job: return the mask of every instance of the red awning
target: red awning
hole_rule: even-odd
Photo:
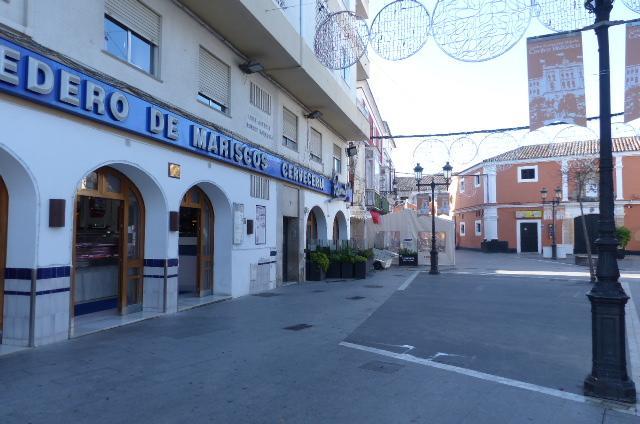
[[[370,210],[370,211],[373,221],[374,224],[381,224],[381,215],[378,211],[374,210]]]

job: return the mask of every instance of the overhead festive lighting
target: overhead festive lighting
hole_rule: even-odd
[[[369,29],[365,21],[354,13],[349,11],[343,11],[331,14],[321,23],[317,26],[314,42],[314,51],[316,56],[323,65],[330,69],[334,70],[347,68],[353,65],[365,54],[369,39]]]
[[[375,17],[371,26],[371,47],[383,58],[389,60],[399,60],[408,58],[418,52],[425,44],[429,36],[431,18],[426,8],[419,2],[415,0],[397,0],[383,7]]]

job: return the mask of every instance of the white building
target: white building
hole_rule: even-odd
[[[0,2],[0,107],[3,130],[0,139],[0,277],[2,344],[22,346],[42,345],[82,333],[212,301],[269,289],[284,281],[304,280],[304,249],[309,239],[329,239],[332,222],[340,228],[340,238],[349,239],[349,210],[343,194],[347,180],[345,140],[365,140],[370,126],[356,106],[356,72],[327,71],[313,55],[312,44],[317,11],[315,5],[281,10],[273,0],[123,0],[87,1],[12,0]]]
[[[396,146],[391,134],[387,122],[383,120],[374,96],[367,79],[358,80],[358,90],[357,94],[358,106],[370,125],[370,135],[369,140],[354,144],[357,148],[357,154],[350,158],[350,181],[353,188],[353,203],[351,211],[352,238],[356,241],[368,246],[374,241],[367,239],[367,233],[365,229],[365,223],[372,220],[371,213],[387,214],[390,210],[389,198],[393,198],[395,172],[391,155],[391,150]],[[385,136],[390,138],[376,138],[376,137]],[[358,78],[362,74],[358,71]]]

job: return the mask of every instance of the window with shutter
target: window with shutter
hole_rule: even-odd
[[[105,0],[104,34],[106,51],[115,56],[151,74],[156,74],[156,53],[160,40],[160,16],[137,0]]]
[[[297,139],[298,135],[297,124],[297,116],[293,113],[285,108],[283,108],[283,145],[297,151]]]
[[[250,84],[250,103],[257,108],[268,115],[271,115],[271,95],[260,87],[252,82]]]
[[[199,83],[198,100],[207,105],[215,109],[225,113],[228,111],[230,104],[230,70],[229,66],[201,47],[199,55]]]
[[[319,132],[312,128],[311,127],[310,134],[310,159],[322,164],[322,136]]]
[[[339,146],[334,144],[333,149],[333,170],[334,174],[340,174],[342,171],[341,162],[342,164],[342,150]]]

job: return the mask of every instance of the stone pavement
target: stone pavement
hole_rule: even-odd
[[[581,281],[553,280],[516,275],[491,275],[477,264],[487,263],[487,255],[471,253],[455,272],[470,272],[475,266],[477,275],[446,273],[434,278],[422,272],[406,287],[415,270],[393,268],[361,281],[307,283],[283,287],[262,296],[249,296],[9,355],[0,357],[0,424],[23,423],[299,423],[638,423],[640,418],[582,398],[574,387],[589,359],[585,344],[587,303]],[[372,338],[386,351],[393,344],[413,345],[416,358],[435,358],[431,363],[412,361],[345,346],[344,341],[365,345]],[[541,386],[567,390],[567,398],[454,371],[445,366],[469,369]],[[528,268],[524,264],[509,264],[509,269]],[[510,261],[530,261],[512,256]],[[436,355],[458,353],[461,357]]]

